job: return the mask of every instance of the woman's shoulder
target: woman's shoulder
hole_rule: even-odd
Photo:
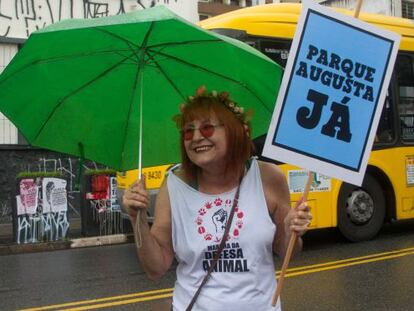
[[[184,182],[188,184],[189,182],[187,175],[185,172],[180,164],[177,164],[168,169],[167,173],[167,177],[171,175],[173,175],[178,178]]]
[[[268,182],[274,183],[277,182],[284,181],[285,179],[283,172],[279,167],[279,166],[274,163],[259,160],[257,161],[261,176],[263,182],[267,183]]]
[[[288,185],[284,174],[281,168],[277,165],[273,163],[261,161],[258,161],[264,193],[267,201],[268,207],[270,214],[273,214],[276,209],[279,205],[284,203],[287,197],[287,202],[289,202],[289,194]]]

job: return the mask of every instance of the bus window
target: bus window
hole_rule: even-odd
[[[413,55],[404,54],[398,56],[396,63],[396,70],[398,82],[399,90],[399,102],[398,109],[400,120],[400,127],[401,137],[404,142],[414,142],[414,86]]]
[[[395,137],[394,124],[394,117],[392,101],[390,90],[388,90],[385,101],[382,113],[379,122],[375,139],[375,143],[381,144],[384,143],[388,143],[393,142]]]
[[[289,54],[290,49],[291,45],[291,40],[275,39],[269,38],[265,38],[253,36],[248,35],[245,31],[233,29],[223,29],[220,28],[216,29],[212,29],[212,31],[241,41],[257,49],[277,63],[284,68],[285,68]]]

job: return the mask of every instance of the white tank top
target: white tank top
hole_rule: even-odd
[[[266,204],[257,160],[253,159],[250,168],[242,181],[240,191],[239,200],[229,233],[229,238],[219,260],[208,281],[203,288],[193,308],[194,311],[229,311],[233,310],[244,311],[258,310],[256,311],[280,310],[280,298],[276,307],[272,308],[271,301],[276,285],[275,272],[272,249],[272,245],[276,227],[272,221]],[[211,195],[199,192],[187,184],[174,174],[170,172],[167,182],[171,205],[172,217],[172,232],[173,246],[178,263],[176,272],[177,276],[173,297],[173,310],[178,311],[185,310],[202,281],[220,243],[228,216],[230,212],[236,189],[221,194]]]

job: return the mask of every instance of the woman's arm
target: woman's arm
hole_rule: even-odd
[[[263,162],[259,162],[260,164],[262,180],[264,191],[268,208],[273,220],[277,227],[276,235],[275,235],[273,247],[274,252],[282,258],[286,255],[288,244],[293,232],[296,232],[298,237],[292,254],[299,252],[302,248],[303,243],[301,237],[306,232],[312,217],[309,208],[306,203],[301,201],[297,202],[294,208],[290,208],[290,195],[286,179],[282,171],[274,164]]]
[[[140,181],[135,184],[129,189],[124,192],[123,201],[124,206],[128,212],[135,233],[137,211],[141,209],[140,218],[140,232],[142,240],[142,246],[137,249],[137,254],[142,265],[149,278],[153,280],[158,280],[166,273],[171,266],[174,258],[174,254],[172,245],[171,214],[171,209],[167,186],[164,182],[160,189],[156,199],[154,215],[154,221],[151,227],[148,225],[147,214],[147,210],[149,203],[149,195],[145,188],[144,182]]]

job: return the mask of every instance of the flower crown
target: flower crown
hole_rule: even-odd
[[[182,114],[184,111],[186,106],[192,103],[197,99],[202,98],[210,98],[222,104],[234,114],[243,124],[247,124],[249,120],[249,114],[247,114],[243,106],[238,106],[229,96],[229,93],[224,91],[219,93],[213,89],[211,92],[208,92],[205,86],[200,86],[196,91],[195,95],[187,98],[186,102],[180,105],[180,110]]]

